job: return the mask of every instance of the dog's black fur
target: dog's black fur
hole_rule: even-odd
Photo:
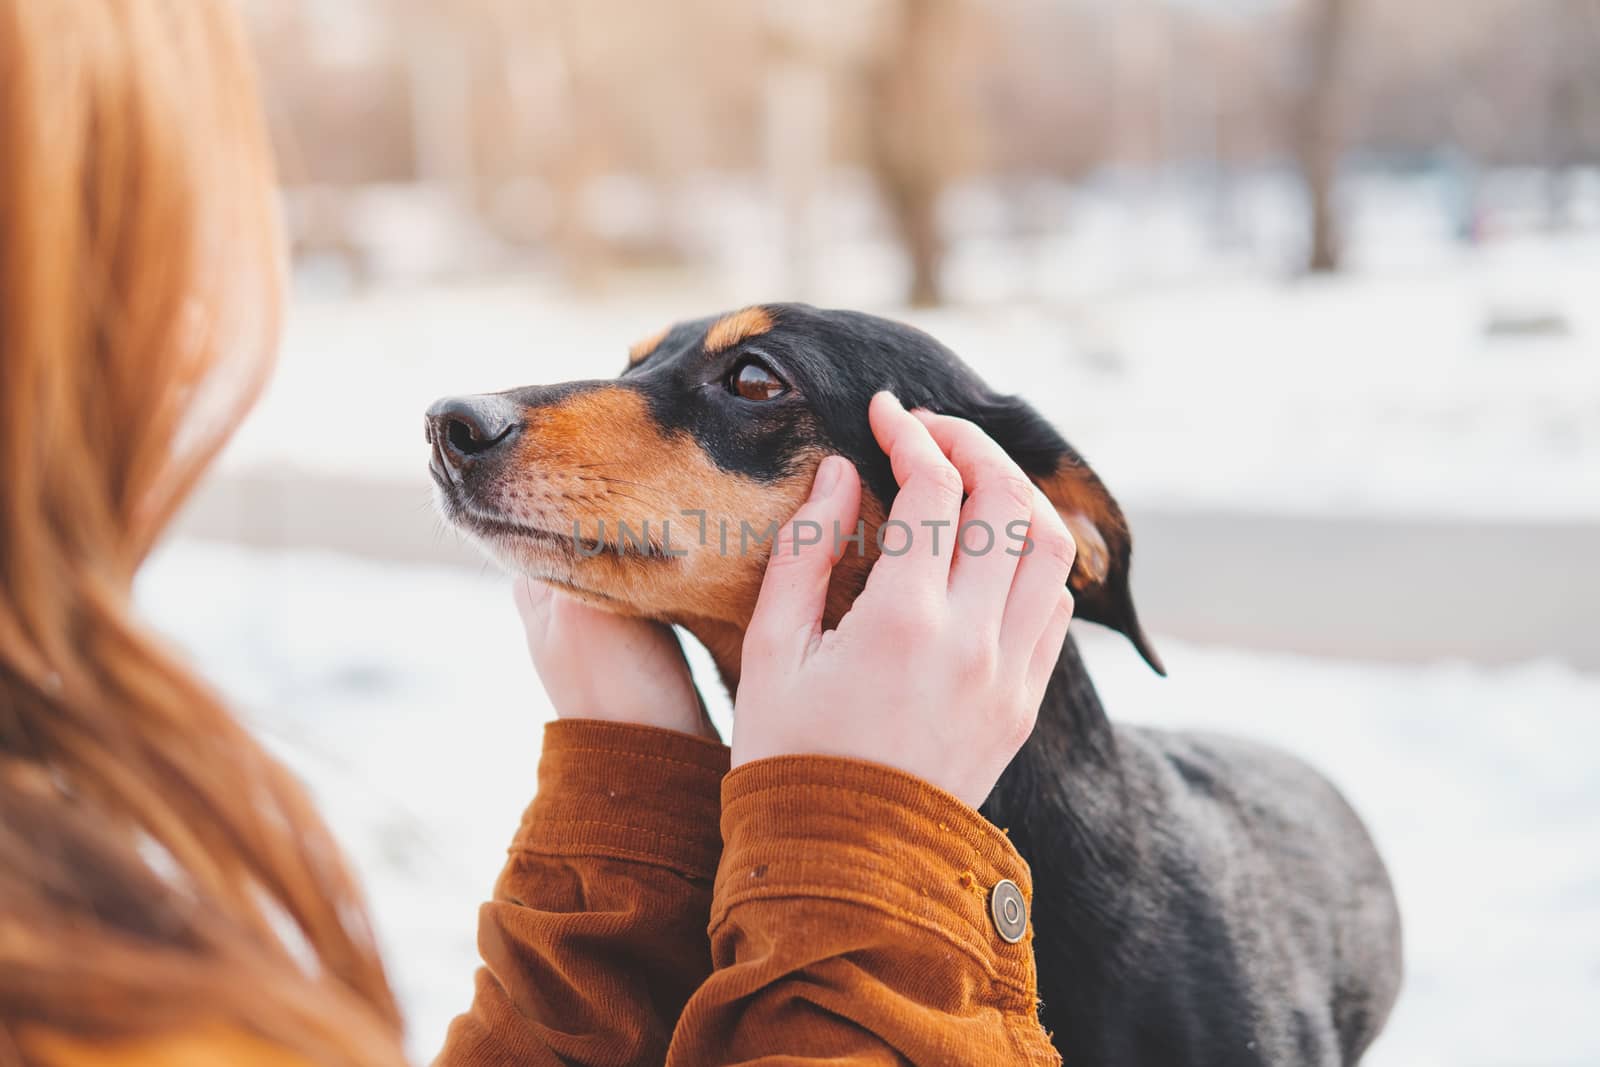
[[[1055,669],[1033,734],[982,809],[1031,864],[1036,893],[1032,912],[1043,1020],[1067,1062],[1115,1067],[1347,1066],[1358,1062],[1382,1027],[1399,990],[1401,967],[1399,916],[1386,870],[1359,819],[1332,786],[1304,763],[1271,749],[1224,737],[1112,726],[1106,717],[1070,638]],[[994,393],[950,351],[920,331],[863,314],[775,304],[764,309],[771,327],[720,352],[705,344],[717,318],[680,324],[608,387],[636,390],[661,428],[686,434],[723,470],[766,483],[794,474],[798,457],[833,451],[855,462],[865,486],[887,508],[896,494],[896,481],[865,420],[873,393],[889,388],[906,404],[969,418],[987,431],[1037,480],[1073,467],[1095,492],[1105,492],[1063,438],[1024,401]],[[1156,669],[1161,669],[1139,627],[1128,588],[1130,542],[1124,530],[1105,530],[1111,572],[1078,590],[1078,615],[1126,633]],[[750,359],[772,370],[788,388],[782,397],[755,404],[727,387],[729,376]],[[600,383],[501,394],[529,408],[547,405]],[[436,421],[429,439],[445,438],[448,427]]]

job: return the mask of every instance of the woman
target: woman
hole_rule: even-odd
[[[271,169],[245,46],[225,0],[0,0],[0,721],[0,1065],[400,1065],[400,1019],[353,877],[299,785],[133,615],[129,591],[139,563],[262,385],[275,343],[281,260]],[[893,508],[905,520],[1030,516],[1040,551],[1023,558],[946,559],[914,551],[874,570],[867,593],[835,632],[818,632],[831,559],[825,548],[779,544],[747,642],[732,752],[701,736],[693,687],[669,633],[526,588],[521,599],[531,649],[562,719],[548,731],[538,790],[479,934],[485,962],[471,1011],[453,1026],[441,1064],[805,1062],[1057,1062],[1033,1016],[1032,953],[986,919],[986,892],[1004,879],[1027,889],[1027,870],[1003,836],[973,811],[1027,733],[1070,617],[1070,538],[1001,452],[965,423],[910,413],[880,396],[871,419],[904,487]],[[849,463],[826,461],[800,518],[853,523],[860,486]]]

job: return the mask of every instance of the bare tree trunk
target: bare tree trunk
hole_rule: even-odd
[[[930,307],[939,305],[943,299],[941,276],[944,248],[938,226],[937,213],[939,186],[911,168],[886,167],[880,171],[879,179],[911,269],[907,300],[912,307]]]
[[[1304,52],[1306,68],[1296,119],[1296,152],[1309,198],[1311,243],[1307,266],[1312,273],[1332,273],[1340,268],[1343,248],[1336,196],[1337,175],[1344,141],[1343,79],[1353,4],[1352,0],[1309,0],[1314,5],[1309,18]]]
[[[1600,0],[1550,0],[1544,11],[1546,55],[1542,64],[1546,74],[1542,137],[1545,174],[1547,228],[1557,233],[1573,229],[1580,176],[1579,170],[1594,146],[1593,131],[1597,130],[1595,104],[1600,97],[1600,79],[1596,79],[1595,31],[1600,29]]]
[[[556,218],[553,237],[567,284],[581,292],[597,293],[602,287],[608,265],[607,247],[590,223],[586,195],[593,181],[602,173],[606,154],[594,105],[593,73],[586,64],[588,57],[581,43],[583,8],[573,0],[558,0],[550,6],[553,17],[552,37],[563,63],[565,95],[565,128],[551,155],[550,172]]]
[[[764,124],[763,156],[769,182],[776,193],[781,214],[784,287],[793,299],[807,299],[816,281],[817,241],[813,216],[829,163],[831,88],[826,32],[829,21],[841,13],[831,5],[814,3],[809,7],[768,4],[766,11],[765,37],[766,57],[763,92]]]
[[[914,306],[934,306],[942,301],[941,272],[944,250],[937,214],[940,195],[948,178],[947,130],[940,128],[951,119],[939,105],[942,94],[939,82],[952,0],[900,0],[893,30],[880,61],[870,77],[867,95],[867,128],[870,166],[912,270],[907,300]]]

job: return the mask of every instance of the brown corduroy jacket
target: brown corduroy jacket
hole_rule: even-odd
[[[1005,878],[1031,898],[1028,869],[1003,834],[962,803],[915,778],[882,766],[834,758],[788,757],[758,761],[728,773],[729,750],[719,744],[652,728],[568,720],[547,727],[536,796],[523,820],[494,893],[479,917],[480,968],[472,1008],[454,1021],[435,1067],[665,1064],[698,1067],[747,1064],[915,1065],[1059,1064],[1037,1018],[1031,926],[1019,944],[1002,939],[988,907],[991,888]],[[195,1036],[177,1043],[147,1042],[115,1049],[66,1046],[59,1067],[139,1067],[190,1062]],[[210,1062],[288,1067],[299,1062],[227,1041],[216,1037]]]

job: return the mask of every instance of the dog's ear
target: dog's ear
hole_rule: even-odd
[[[1075,616],[1107,626],[1127,636],[1151,668],[1164,677],[1166,670],[1139,623],[1130,590],[1131,537],[1123,513],[1100,479],[1056,430],[1021,398],[990,395],[971,405],[954,405],[947,411],[977,423],[1006,450],[1052,502],[1077,543],[1077,556],[1069,580],[1075,596]]]

